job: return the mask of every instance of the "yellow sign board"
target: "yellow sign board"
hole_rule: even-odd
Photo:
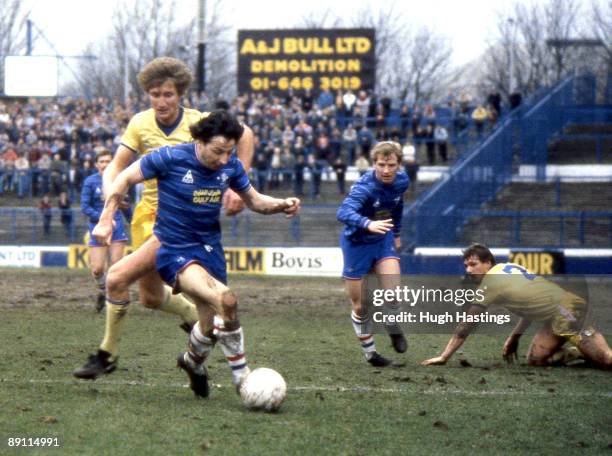
[[[265,249],[261,248],[228,248],[224,250],[228,273],[238,273],[265,274]],[[69,245],[68,267],[75,269],[85,269],[89,268],[89,247],[85,245]],[[132,252],[131,246],[126,247],[126,255]]]

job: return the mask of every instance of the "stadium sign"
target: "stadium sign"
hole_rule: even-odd
[[[275,93],[287,92],[291,89],[298,91],[309,89],[315,92],[323,90],[373,90],[375,85],[376,64],[375,59],[375,29],[298,29],[294,30],[238,30],[238,93],[252,92]]]
[[[89,260],[89,246],[85,245],[76,244],[72,244],[68,246],[67,266],[72,269],[87,269],[90,267]],[[130,254],[133,250],[131,246],[127,245],[124,250],[124,255]]]
[[[513,251],[509,253],[508,261],[519,265],[538,275],[546,275],[561,274],[565,273],[564,256],[562,251],[528,250]]]
[[[342,257],[340,248],[236,248],[225,248],[228,272],[288,276],[317,276],[340,277],[342,269]],[[516,263],[540,275],[562,274],[589,275],[612,274],[612,249],[571,249],[549,250],[535,249],[513,250],[506,248],[492,249],[499,261],[508,261]],[[64,267],[84,269],[89,267],[88,247],[84,245],[71,245],[69,246],[0,246],[0,267]],[[401,255],[401,265],[402,271],[415,275],[421,274],[460,275],[464,273],[461,248],[436,248],[422,247],[415,249],[415,254]],[[126,253],[131,252],[128,246]]]
[[[339,248],[266,248],[266,273],[270,275],[293,276],[340,277],[343,264],[342,253]]]
[[[265,249],[251,248],[225,248],[224,250],[227,268],[227,273],[240,273],[261,274],[265,274],[264,263]]]
[[[0,267],[40,267],[40,248],[32,247],[19,247],[5,246],[0,249]]]

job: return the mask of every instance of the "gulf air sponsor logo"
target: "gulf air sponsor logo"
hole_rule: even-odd
[[[192,201],[196,204],[217,203],[221,203],[221,199],[222,191],[218,188],[203,188],[205,189],[193,190],[193,197]]]

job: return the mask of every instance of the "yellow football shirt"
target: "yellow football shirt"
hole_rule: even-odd
[[[478,304],[487,307],[491,305],[502,307],[513,313],[532,321],[546,321],[558,315],[560,306],[570,293],[554,283],[532,273],[524,267],[511,263],[502,263],[494,266],[484,277],[480,287],[484,295],[484,301]]]
[[[126,130],[121,139],[121,143],[138,154],[139,158],[162,146],[171,146],[192,141],[193,139],[189,130],[189,126],[209,114],[192,109],[183,108],[181,117],[174,129],[168,135],[161,129],[156,120],[154,110],[151,108],[133,116],[128,125]],[[150,210],[156,211],[158,195],[157,194],[157,183],[155,179],[151,179],[144,182],[144,190],[141,204]]]

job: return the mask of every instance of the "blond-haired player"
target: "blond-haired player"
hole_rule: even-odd
[[[371,151],[371,157],[374,169],[365,173],[353,186],[337,212],[337,219],[345,225],[340,237],[340,245],[343,253],[344,265],[342,274],[347,292],[352,305],[351,321],[367,362],[376,367],[386,367],[392,362],[377,352],[373,335],[370,330],[371,320],[361,300],[363,277],[372,272],[379,276],[383,288],[392,289],[399,285],[400,266],[398,250],[401,246],[400,232],[403,207],[403,196],[409,185],[409,177],[400,169],[402,156],[401,147],[396,142],[384,141],[377,144]],[[403,353],[407,350],[407,342],[399,327],[394,325],[386,327],[391,339],[392,345],[396,352]]]
[[[85,365],[73,372],[74,376],[85,379],[94,379],[103,374],[111,373],[116,369],[119,340],[122,333],[129,300],[114,300],[109,296],[125,296],[128,286],[138,280],[140,301],[145,307],[179,315],[183,321],[182,328],[188,331],[199,318],[194,304],[181,295],[173,295],[170,288],[164,285],[155,268],[155,257],[160,244],[152,234],[158,204],[156,180],[146,181],[142,199],[135,209],[131,224],[133,253],[108,272],[106,282],[107,294],[105,335],[97,353],[91,355]],[[104,188],[109,188],[119,173],[130,165],[136,158],[141,157],[162,146],[171,146],[192,141],[189,126],[208,114],[182,107],[179,102],[194,78],[187,66],[180,60],[168,57],[160,57],[149,62],[138,75],[139,83],[148,96],[151,108],[136,114],[130,121],[115,155],[104,174]],[[244,132],[236,146],[236,153],[246,170],[250,168],[253,152],[253,135],[251,129],[244,125]],[[244,203],[234,192],[228,191],[224,200],[227,215],[232,215],[244,209]]]

